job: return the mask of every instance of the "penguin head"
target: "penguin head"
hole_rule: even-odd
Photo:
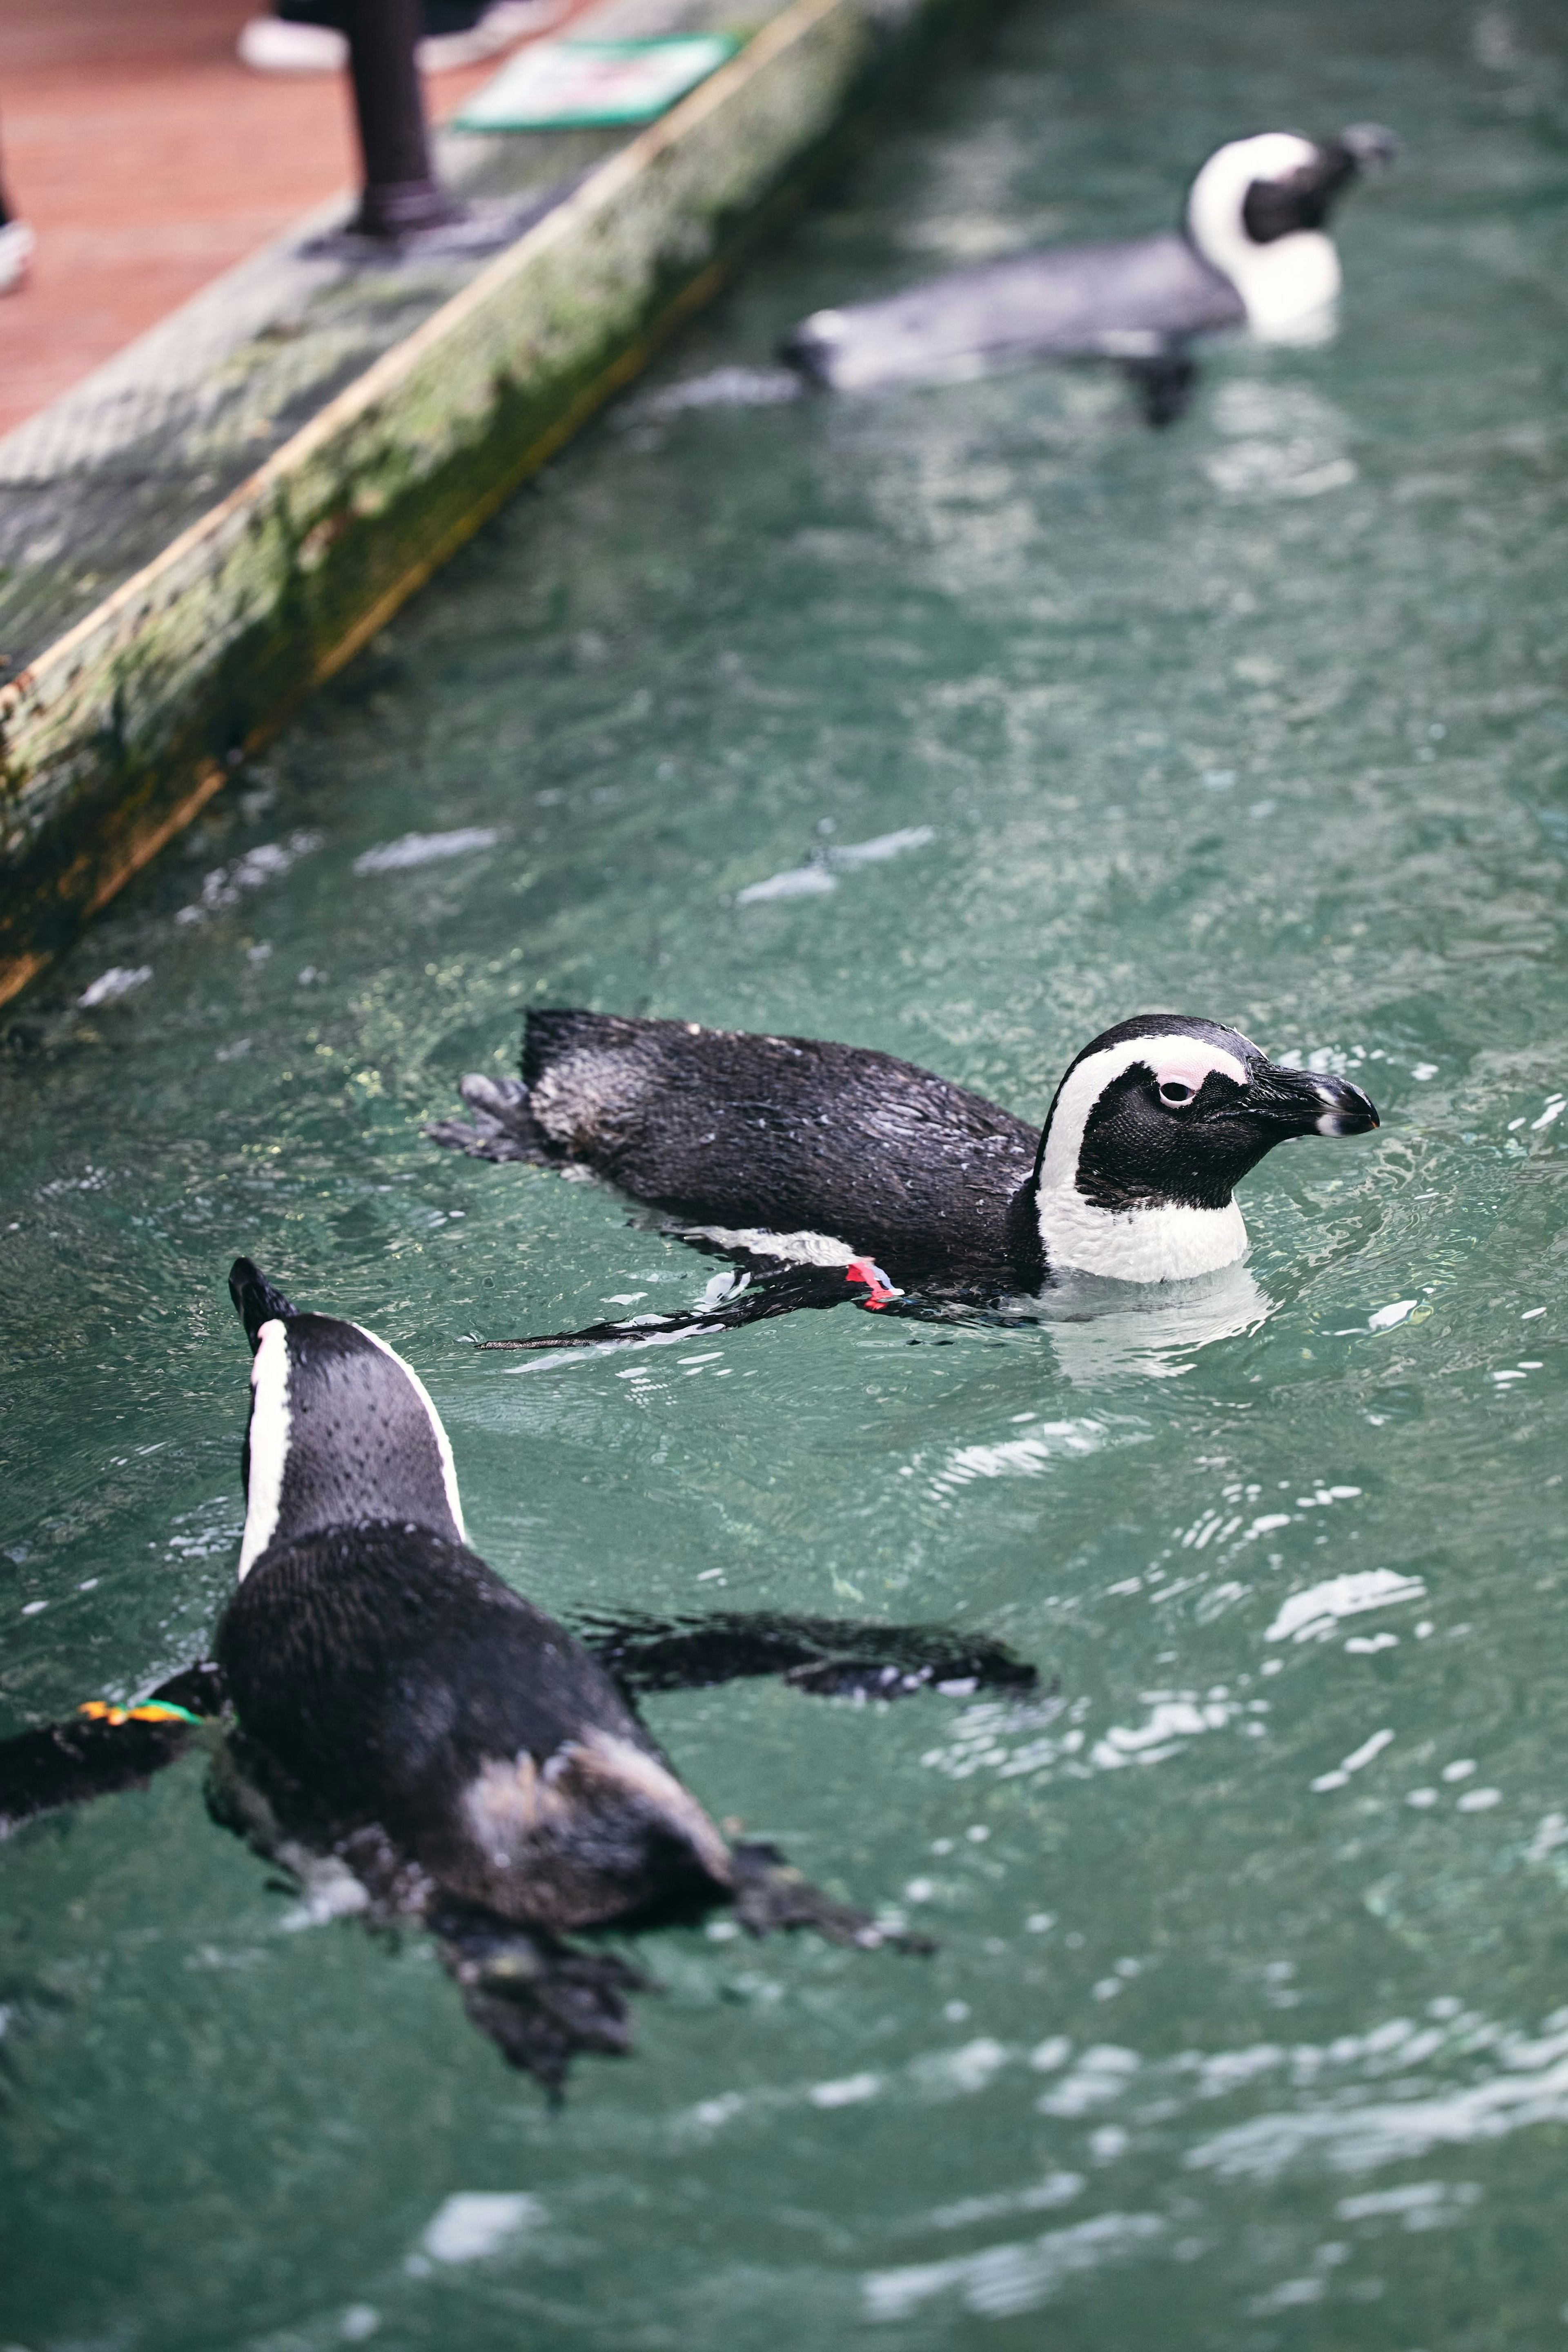
[[[1340,263],[1325,227],[1333,204],[1361,171],[1386,163],[1397,150],[1395,135],[1377,125],[1355,125],[1323,143],[1290,132],[1268,132],[1227,143],[1207,160],[1189,190],[1186,217],[1187,235],[1201,257],[1236,286],[1254,332],[1268,340],[1302,340],[1322,333],[1340,288]]]
[[[1296,1136],[1346,1136],[1376,1129],[1380,1120],[1368,1096],[1343,1077],[1275,1065],[1239,1031],[1190,1016],[1154,1014],[1124,1022],[1098,1037],[1079,1055],[1061,1081],[1043,1132],[1037,1164],[1037,1210],[1047,1262],[1127,1280],[1159,1281],[1213,1272],[1243,1255],[1248,1239],[1233,1188],[1276,1144]]]
[[[246,1515],[238,1570],[242,1580],[269,1547],[329,1529],[401,1520],[461,1544],[466,1539],[449,1442],[431,1399],[413,1369],[374,1334],[340,1319],[297,1311],[248,1259],[240,1258],[230,1273],[230,1291],[252,1344],[251,1407],[243,1459]]]

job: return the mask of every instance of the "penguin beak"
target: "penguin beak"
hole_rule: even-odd
[[[229,1292],[236,1312],[244,1325],[253,1355],[257,1351],[261,1326],[273,1318],[292,1318],[298,1311],[248,1257],[238,1257],[234,1263],[229,1275]]]
[[[1362,123],[1346,127],[1339,135],[1337,145],[1349,154],[1356,167],[1364,171],[1378,171],[1389,165],[1399,152],[1401,143],[1396,134],[1385,126],[1374,123]]]
[[[1256,180],[1249,189],[1243,205],[1243,223],[1252,242],[1264,245],[1300,230],[1322,230],[1335,200],[1362,171],[1385,166],[1398,151],[1399,142],[1392,131],[1378,124],[1359,124],[1347,127],[1339,137],[1318,144],[1313,158],[1284,180]]]
[[[1366,1093],[1342,1076],[1270,1065],[1253,1077],[1248,1091],[1248,1108],[1257,1117],[1281,1130],[1280,1138],[1314,1134],[1333,1137],[1356,1135],[1376,1129],[1381,1123],[1375,1108]]]

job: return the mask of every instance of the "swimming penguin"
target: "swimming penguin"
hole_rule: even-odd
[[[797,325],[780,347],[780,357],[810,381],[836,390],[866,390],[894,383],[963,375],[1022,357],[1101,357],[1120,361],[1141,382],[1151,423],[1164,424],[1181,412],[1193,371],[1186,348],[1196,336],[1240,326],[1270,341],[1321,334],[1342,281],[1338,257],[1325,226],[1332,205],[1361,171],[1389,162],[1398,146],[1391,131],[1371,124],[1352,126],[1325,143],[1278,131],[1228,142],[1206,161],[1189,189],[1181,233],[1058,248],[960,270],[883,300],[819,311]]]
[[[481,1157],[584,1163],[635,1199],[667,1213],[678,1235],[758,1272],[789,1267],[800,1292],[789,1304],[883,1303],[899,1291],[983,1304],[1040,1289],[1047,1276],[1072,1268],[1135,1284],[1207,1275],[1241,1258],[1249,1244],[1234,1186],[1277,1144],[1295,1136],[1362,1134],[1380,1123],[1369,1097],[1343,1077],[1276,1066],[1240,1032],[1208,1020],[1162,1013],[1123,1022],[1083,1047],[1059,1084],[1043,1129],[928,1072],[882,1053],[807,1039],[729,1033],[687,1023],[551,1010],[528,1014],[521,1083],[469,1076],[460,1088],[475,1120],[434,1126],[432,1138]]]
[[[0,1747],[0,1830],[41,1809],[146,1780],[220,1712],[226,1734],[214,1749],[209,1801],[220,1821],[318,1888],[333,1879],[337,1906],[421,1920],[430,1929],[474,2019],[512,2061],[557,2087],[575,2050],[627,2047],[624,1994],[643,1980],[622,1958],[564,1942],[580,1930],[643,1928],[727,1906],[752,1933],[804,1926],[862,1948],[900,1939],[813,1887],[770,1846],[729,1841],[679,1780],[636,1715],[632,1689],[703,1685],[746,1674],[783,1672],[801,1690],[896,1696],[918,1689],[1032,1688],[1035,1672],[995,1643],[944,1636],[937,1628],[862,1628],[777,1618],[600,1624],[592,1648],[514,1591],[468,1548],[449,1442],[423,1384],[383,1340],[348,1321],[297,1311],[247,1259],[235,1261],[230,1287],[254,1351],[238,1588],[220,1620],[212,1657],[131,1707],[95,1703],[74,1726],[46,1727]]]

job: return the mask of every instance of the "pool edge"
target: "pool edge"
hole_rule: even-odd
[[[666,115],[597,166],[565,199],[315,414],[259,467],[0,688],[0,805],[9,840],[0,857],[0,1003],[17,996],[326,678],[331,677],[717,290],[752,247],[783,221],[946,35],[973,31],[999,13],[997,0],[915,0],[894,18],[863,0],[792,0],[736,58]]]

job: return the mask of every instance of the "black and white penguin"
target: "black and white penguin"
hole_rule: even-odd
[[[1390,161],[1398,142],[1379,125],[1358,125],[1321,144],[1294,133],[1275,131],[1226,143],[1206,161],[1188,191],[1182,233],[1057,248],[954,272],[889,299],[817,312],[799,324],[781,345],[780,356],[806,378],[838,391],[861,391],[905,381],[952,378],[1025,357],[1112,359],[1122,362],[1143,381],[1152,423],[1168,422],[1179,410],[1191,371],[1184,353],[1192,338],[1242,326],[1266,341],[1313,340],[1326,331],[1342,279],[1337,252],[1325,226],[1332,205],[1361,171]]]
[[[583,1643],[507,1586],[467,1547],[449,1444],[427,1391],[412,1369],[374,1334],[336,1318],[298,1312],[244,1259],[230,1282],[255,1352],[246,1448],[246,1513],[236,1591],[218,1627],[214,1655],[246,1741],[303,1801],[305,1813],[363,1872],[367,1853],[405,1908],[447,1916],[454,1905],[556,1937],[592,1927],[645,1926],[731,1904],[752,1927],[811,1924],[854,1943],[883,1940],[869,1920],[821,1896],[766,1848],[732,1846],[674,1773],[617,1682]]]
[[[892,1698],[924,1690],[1033,1689],[1035,1670],[996,1642],[940,1630],[737,1615],[691,1621],[599,1621],[581,1641],[508,1587],[468,1548],[449,1443],[428,1393],[413,1370],[372,1331],[296,1308],[245,1258],[229,1283],[253,1349],[238,1585],[217,1626],[213,1656],[131,1705],[89,1702],[70,1723],[40,1727],[0,1746],[0,1833],[38,1811],[144,1783],[214,1723],[208,1803],[218,1819],[305,1880],[332,1907],[417,1918],[429,1928],[473,2018],[510,2059],[556,2089],[574,2052],[628,2047],[624,1994],[643,1981],[622,1958],[562,1941],[580,1930],[642,1928],[727,1906],[750,1932],[808,1927],[852,1946],[919,1945],[820,1893],[768,1844],[729,1841],[678,1779],[638,1717],[632,1694],[778,1673],[805,1692]]]
[[[466,1076],[461,1089],[475,1119],[431,1128],[434,1139],[482,1157],[584,1163],[636,1200],[666,1213],[682,1237],[757,1268],[833,1268],[872,1303],[894,1288],[980,1303],[1039,1290],[1047,1276],[1073,1269],[1145,1285],[1209,1274],[1241,1258],[1249,1244],[1234,1187],[1276,1145],[1293,1137],[1362,1134],[1380,1123],[1369,1097],[1343,1077],[1277,1066],[1236,1029],[1176,1013],[1138,1016],[1104,1032],[1079,1054],[1060,1081],[1043,1130],[933,1074],[878,1052],[807,1039],[744,1034],[674,1021],[626,1019],[580,1010],[529,1013],[520,1082]]]
[[[726,1840],[673,1774],[610,1676],[576,1638],[514,1591],[467,1548],[449,1443],[423,1382],[383,1341],[347,1321],[294,1311],[242,1260],[232,1286],[254,1345],[246,1506],[237,1589],[219,1628],[214,1654],[245,1734],[344,1832],[373,1824],[441,1895],[557,1934],[665,1910],[698,1910],[733,1895],[734,1872]]]

